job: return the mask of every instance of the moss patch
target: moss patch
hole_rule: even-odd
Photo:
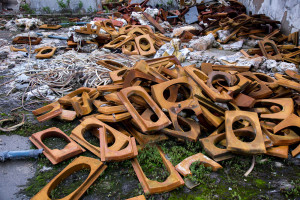
[[[255,185],[259,188],[265,188],[266,186],[266,182],[264,180],[260,179],[255,179]]]

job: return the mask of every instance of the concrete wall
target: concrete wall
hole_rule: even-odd
[[[281,28],[285,34],[295,32],[300,30],[300,0],[237,0],[240,2],[244,4],[247,9],[247,11],[252,11],[253,14],[264,14],[270,17],[273,19],[281,22]]]
[[[19,9],[19,4],[21,0],[2,0],[2,1],[0,0],[0,1],[2,5],[2,9],[0,6],[0,10],[5,9],[11,9],[15,11],[18,11]]]
[[[43,8],[48,7],[50,8],[51,12],[61,12],[61,8],[60,8],[58,3],[57,0],[27,0],[26,2],[30,5],[31,9],[35,10],[37,14],[38,13],[43,13]],[[101,0],[74,0],[70,0],[69,8],[73,11],[79,11],[79,5],[80,1],[83,3],[83,7],[82,8],[85,12],[89,12],[98,11],[98,5],[101,5]],[[66,0],[62,0],[64,1],[65,4],[66,2]]]
[[[168,8],[170,10],[174,9],[178,9],[178,4],[176,0],[151,0],[146,4],[153,7],[154,8],[158,5],[164,8]],[[140,3],[144,1],[145,0],[131,0],[131,4],[136,3]]]

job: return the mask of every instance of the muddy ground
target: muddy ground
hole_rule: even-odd
[[[263,155],[255,157],[256,161],[255,168],[247,178],[242,175],[247,171],[251,164],[252,156],[243,156],[237,155],[234,159],[219,162],[224,168],[216,172],[212,172],[208,169],[201,169],[201,175],[198,181],[200,185],[191,190],[184,186],[173,191],[158,195],[147,196],[147,199],[300,199],[300,160],[295,158],[282,159]],[[13,199],[30,199],[65,167],[75,158],[68,160],[53,166],[50,162],[43,154],[38,159],[12,160],[0,164],[0,200]],[[79,124],[78,120],[71,123],[62,122],[55,120],[39,123],[31,113],[20,108],[11,112],[11,110],[20,106],[21,102],[22,90],[17,88],[9,95],[6,95],[10,88],[2,84],[12,79],[7,74],[9,69],[0,72],[0,118],[3,119],[12,116],[20,116],[25,113],[26,119],[26,124],[14,132],[0,132],[0,151],[30,149],[36,149],[29,141],[28,137],[35,132],[40,131],[53,126],[57,127],[69,135],[74,128]],[[114,163],[107,163],[108,168],[104,172],[87,191],[81,199],[124,199],[143,194],[143,190],[129,161]],[[201,152],[205,154],[199,143],[181,142],[171,138],[170,140],[159,143],[174,166],[187,157],[196,153]],[[147,176],[155,180],[163,181],[168,176],[168,172],[162,167],[160,157],[149,147],[144,151],[139,153],[139,161]],[[84,180],[89,171],[82,170],[70,176],[61,183],[51,194],[51,198],[61,198],[76,189]],[[63,148],[64,142],[58,139],[50,139],[44,142],[51,148]],[[0,31],[0,37],[11,41],[11,37],[17,33],[11,33],[7,31]],[[213,49],[208,52],[218,54],[232,54],[236,52],[226,52]],[[44,105],[42,103],[25,106],[29,109],[35,109]],[[87,151],[80,155],[96,158],[92,153]],[[99,145],[98,139],[86,136],[94,144]],[[204,137],[206,133],[202,133]]]

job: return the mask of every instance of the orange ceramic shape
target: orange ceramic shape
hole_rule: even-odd
[[[97,89],[93,88],[82,87],[62,97],[58,100],[59,103],[63,105],[72,105],[72,98],[83,94],[83,92],[87,92],[89,94],[90,98],[92,98],[90,94],[95,94],[93,93],[97,91],[95,90]]]
[[[285,73],[292,78],[296,80],[300,81],[300,75],[298,74],[296,74],[298,73],[292,70],[286,70]]]
[[[154,99],[163,109],[168,109],[171,107],[178,107],[179,103],[180,105],[180,107],[187,107],[193,98],[195,94],[199,94],[201,93],[201,89],[188,78],[186,77],[183,77],[175,79],[168,81],[166,81],[162,83],[154,85],[151,88],[151,93]],[[180,85],[182,84],[186,84],[189,89],[191,94],[190,95],[186,100],[178,102],[173,102],[166,99],[165,99],[164,95],[164,91],[171,86],[175,85]]]
[[[118,37],[107,44],[104,45],[104,48],[110,48],[112,49],[119,48],[123,45],[131,40],[132,40],[136,37],[133,35],[128,36],[122,35]]]
[[[277,87],[278,87],[278,83],[277,83],[276,79],[273,78],[263,73],[259,73],[255,72],[253,74],[263,83],[269,87],[269,88],[273,89]]]
[[[123,112],[125,113],[114,114],[110,115],[100,114],[95,115],[95,118],[99,119],[101,121],[105,122],[109,122],[113,123],[123,121],[131,118],[132,117],[130,113],[128,112]]]
[[[261,106],[259,107],[269,106],[279,106],[280,110],[279,112],[278,112],[267,114],[264,113],[260,114],[260,118],[267,119],[277,119],[284,120],[294,112],[294,106],[293,99],[291,98],[278,98],[276,99],[268,99],[256,100],[254,107],[258,107],[256,104],[260,104]],[[281,108],[282,106],[282,110]]]
[[[112,106],[106,105],[102,104],[104,105],[101,105],[97,107],[98,111],[99,112],[107,115],[112,114],[122,113],[127,111],[126,107],[123,105]]]
[[[40,59],[44,59],[51,58],[54,54],[57,48],[55,47],[44,47],[46,48],[42,48],[38,53],[36,56],[36,58]]]
[[[17,36],[19,37],[15,37],[12,42],[14,44],[27,44],[36,45],[40,44],[40,43],[42,40],[42,38],[35,37]]]
[[[123,79],[124,73],[125,75],[128,69],[127,68],[123,68],[123,69],[116,70],[109,72],[109,74],[111,78],[115,85],[116,84],[124,82],[123,81]]]
[[[119,97],[126,107],[128,111],[131,115],[132,117],[138,125],[143,132],[159,130],[164,128],[171,124],[171,122],[168,118],[162,111],[145,90],[143,87],[139,86],[132,86],[134,87],[130,87],[122,89],[118,94]],[[155,122],[143,119],[131,103],[128,98],[133,94],[137,95],[143,98],[147,103],[153,110],[159,119]]]
[[[268,59],[278,60],[282,60],[282,57],[279,50],[278,49],[275,43],[274,42],[274,41],[267,39],[265,39],[258,42],[258,43],[263,55]],[[268,45],[272,47],[275,53],[275,55],[271,56],[273,55],[268,54],[266,49],[265,48],[266,45]]]
[[[95,32],[92,28],[92,24],[86,24],[87,27],[80,27],[80,29],[76,29],[75,32],[83,34],[93,34]]]
[[[105,20],[101,22],[101,28],[111,35],[113,38],[117,37],[119,34],[116,30],[114,25],[113,24],[111,20]]]
[[[296,157],[300,152],[300,145],[299,145],[291,152],[293,157]]]
[[[40,149],[42,148],[44,149],[43,154],[50,160],[53,165],[57,164],[65,160],[75,156],[85,151],[86,150],[81,147],[68,136],[63,132],[59,129],[55,127],[53,127],[48,129],[35,133],[31,135],[30,140],[36,147]],[[62,149],[51,149],[46,146],[43,142],[42,140],[46,138],[50,138],[52,137],[56,137],[63,138],[68,144]]]
[[[205,138],[199,140],[206,153],[210,156],[216,161],[220,161],[228,159],[234,157],[234,154],[233,154],[228,150],[226,148],[224,149],[218,147],[215,145],[222,141],[226,138],[226,134],[224,133],[221,134],[218,134],[209,136]]]
[[[135,138],[126,136],[123,133],[119,132],[111,132],[109,133],[113,134],[114,138],[124,137],[123,141],[124,140],[127,140],[127,146],[118,151],[111,150],[108,148],[107,139],[107,135],[106,131],[107,131],[105,127],[101,127],[99,131],[100,133],[100,147],[101,157],[101,161],[121,161],[133,158],[137,156],[138,154],[137,146],[136,145]],[[122,135],[119,134],[121,133]],[[124,138],[127,137],[126,139]]]
[[[189,168],[190,168],[191,164],[198,161],[206,167],[211,167],[213,171],[217,171],[218,169],[222,169],[223,167],[219,164],[206,156],[204,154],[200,153],[199,153],[197,154],[196,154],[187,158],[182,161],[177,165],[175,167],[178,172],[185,177],[186,176],[192,174]]]
[[[83,92],[81,98],[79,97],[73,97],[71,100],[72,105],[75,111],[77,116],[80,117],[86,115],[87,115],[92,112],[93,108],[92,106],[92,102],[87,92]]]
[[[137,70],[130,70],[126,76],[124,80],[123,87],[123,88],[127,88],[128,87],[133,86],[133,83],[135,79],[140,79],[148,81],[151,81],[157,83],[161,83],[164,81],[158,78],[156,78],[153,76]]]
[[[208,78],[205,73],[204,74],[201,70],[188,66],[187,66],[183,68],[189,76],[196,82],[198,86],[202,88],[205,92],[213,101],[220,102],[228,102],[232,100],[232,97],[228,95],[225,91],[220,92],[214,88],[212,88],[205,84],[205,82]]]
[[[77,189],[68,195],[61,199],[62,200],[78,200],[93,183],[102,173],[106,168],[107,166],[97,159],[86,157],[80,156],[82,157],[79,157],[74,160],[68,165],[41,190],[30,200],[49,200],[53,199],[49,197],[50,193],[65,179],[75,172],[80,170],[82,169],[86,169],[90,170],[89,176],[86,179]]]
[[[76,128],[72,130],[70,137],[80,144],[93,153],[100,158],[101,158],[100,149],[100,147],[92,145],[86,140],[84,138],[83,134],[84,134],[86,130],[96,128],[104,127],[112,133],[113,132],[117,132],[121,134],[120,132],[95,118],[91,117],[92,118],[88,118],[81,122],[81,124],[76,127]],[[123,137],[115,138],[115,142],[111,147],[110,145],[109,149],[117,151],[121,149],[126,143],[127,142],[126,137],[128,137],[123,134],[125,136]]]
[[[146,200],[145,196],[143,195],[139,195],[141,196],[138,196],[127,199],[125,200]]]
[[[296,90],[298,92],[300,92],[300,83],[296,82],[292,80],[289,80],[288,77],[285,76],[281,74],[276,73],[275,76],[276,80],[277,78],[277,83],[282,86]]]
[[[124,68],[126,68],[126,66],[118,62],[111,60],[100,60],[96,62],[98,63],[96,64],[101,65],[113,71],[114,70],[118,70]]]
[[[36,116],[38,116],[37,120],[40,122],[46,121],[53,118],[58,116],[61,115],[63,110],[61,105],[57,102],[54,102],[50,104],[43,107],[37,109],[31,112]],[[41,115],[39,116],[37,115]]]
[[[272,147],[268,148],[267,149],[266,155],[277,156],[275,157],[283,158],[287,159],[288,158],[288,154],[289,146],[280,146],[276,147]]]
[[[122,53],[128,55],[139,55],[139,51],[135,42],[133,41],[129,41],[129,42],[123,45],[122,48]]]
[[[21,52],[26,52],[27,53],[28,52],[26,48],[20,49],[16,48],[12,46],[10,46],[10,50],[14,52],[23,51]]]
[[[276,133],[280,132],[280,131],[289,127],[295,127],[300,128],[300,117],[294,114],[292,114],[284,120],[282,121],[273,128],[274,134],[269,134],[267,131],[266,133],[271,139],[275,145],[285,145],[298,144],[296,143],[300,142],[300,137],[297,132],[295,134],[295,132],[291,130],[287,130],[290,131],[283,136],[281,135],[276,135]]]
[[[174,167],[171,162],[167,159],[166,158],[164,153],[158,147],[158,150],[165,166],[170,174],[168,178],[163,182],[154,181],[147,178],[142,169],[136,157],[131,162],[137,176],[146,194],[151,194],[167,192],[175,189],[185,184],[183,180]]]
[[[190,110],[194,111],[195,115],[198,116],[203,113],[197,100],[195,99],[191,99],[189,104],[185,107],[182,106],[178,107],[172,107],[168,109],[170,117],[172,121],[174,128],[177,132],[172,136],[175,136],[187,139],[194,141],[197,141],[201,133],[199,123],[193,120],[181,118],[183,121],[183,126],[184,128],[187,124],[190,128],[191,129],[188,131],[184,131],[180,125],[178,121],[178,114],[183,110]],[[167,133],[171,135],[175,132],[164,130],[164,133]]]
[[[75,111],[62,109],[62,113],[58,116],[58,119],[65,121],[73,121],[76,117],[76,113]]]
[[[123,88],[123,85],[121,84],[117,84],[119,85],[105,85],[97,86],[97,90],[100,92],[109,92],[118,91],[118,90]]]
[[[250,92],[248,95],[256,99],[266,98],[270,96],[273,93],[267,85],[253,74],[254,73],[248,72],[244,72],[240,74],[251,80],[256,81],[260,84],[259,85],[258,89],[256,89]]]
[[[151,38],[150,38],[149,34],[145,35],[142,35],[138,37],[135,37],[135,42],[137,46],[138,52],[139,50],[140,55],[145,56],[147,56],[154,55],[156,52],[154,45]],[[142,48],[143,44],[147,45],[147,48],[144,49]]]
[[[39,29],[47,29],[56,30],[62,27],[61,25],[56,25],[44,24],[40,26],[39,25]]]
[[[262,132],[257,113],[245,111],[226,111],[225,114],[225,122],[226,134],[227,146],[227,150],[243,154],[255,154],[266,153],[266,150],[263,137]],[[251,142],[243,142],[237,138],[233,130],[233,123],[239,120],[244,120],[249,121],[252,126],[254,130],[255,135],[255,139]]]
[[[236,82],[236,85],[229,87],[222,86],[229,92],[227,93],[232,96],[233,96],[240,93],[242,91],[251,83],[251,81],[245,77],[239,74],[238,75],[237,73],[236,78],[238,82],[237,84]]]
[[[147,135],[140,132],[133,127],[132,123],[127,122],[123,122],[128,130],[132,136],[134,136],[136,140],[137,140],[140,145],[145,146],[147,144],[154,143],[158,143],[156,142],[167,140],[168,138],[167,136],[163,134]]]

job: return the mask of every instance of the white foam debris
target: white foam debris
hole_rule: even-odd
[[[148,7],[148,8],[145,9],[147,10],[143,11],[147,13],[152,17],[155,18],[155,16],[157,16],[159,12],[159,10],[157,8],[153,9]]]
[[[15,20],[11,20],[7,22],[4,27],[8,30],[14,32],[16,32],[18,30],[17,26],[15,22]]]
[[[165,29],[165,30],[169,29],[173,28],[172,27],[168,21],[163,21],[165,22],[160,23],[161,27]]]
[[[273,73],[278,72],[284,73],[285,70],[289,70],[298,71],[298,70],[295,64],[291,63],[283,62],[277,62],[274,60],[266,60],[260,67],[261,70],[265,70],[273,72]]]
[[[141,25],[148,25],[149,23],[149,22],[144,16],[141,12],[132,12],[131,17],[132,19],[137,20],[139,21]]]
[[[191,26],[191,25],[189,26],[185,26],[177,28],[174,29],[172,35],[172,37],[177,37],[184,31],[199,30],[199,28],[195,26]]]
[[[209,48],[210,48],[215,40],[215,38],[212,33],[211,33],[207,35],[199,38],[197,39],[192,39],[190,42],[189,47],[194,49],[195,50],[199,51],[208,49]]]
[[[25,29],[26,31],[39,26],[43,24],[43,23],[40,19],[32,18],[31,19],[27,18],[23,18],[19,19],[16,19],[15,21],[16,25],[20,27],[21,26],[25,26]]]
[[[225,41],[226,38],[230,35],[230,31],[228,30],[219,30],[218,32],[217,30],[218,39],[219,37],[220,41]]]
[[[223,49],[223,50],[238,51],[241,49],[242,49],[244,40],[239,40],[239,41],[229,44],[227,44],[221,45]]]
[[[53,92],[48,85],[43,85],[36,88],[37,89],[31,90],[32,91],[26,93],[26,100],[30,100],[33,97],[39,96],[41,97],[46,96],[47,98],[47,99],[51,100],[51,101],[56,99],[56,98],[53,94]]]
[[[191,51],[187,48],[180,49],[180,39],[175,38],[173,39],[172,39],[170,43],[167,43],[161,46],[162,47],[158,50],[157,51],[154,57],[155,58],[163,57],[166,56],[175,55],[179,61],[183,62],[187,57],[190,52]]]

